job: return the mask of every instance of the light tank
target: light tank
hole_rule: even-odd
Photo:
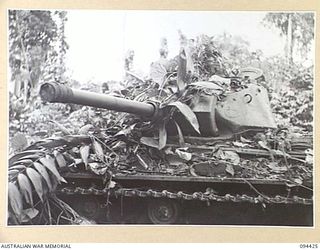
[[[109,95],[74,89],[58,83],[47,83],[42,86],[40,92],[43,101],[83,105],[133,114],[146,126],[137,127],[129,125],[126,131],[107,131],[99,135],[94,132],[77,136],[70,136],[54,145],[58,151],[55,162],[67,183],[58,186],[58,194],[83,216],[101,223],[120,223],[191,224],[302,225],[312,226],[313,220],[312,164],[306,161],[307,149],[313,146],[311,137],[295,138],[285,138],[285,131],[277,129],[270,107],[266,89],[252,78],[252,69],[244,69],[240,78],[247,83],[229,88],[227,93],[223,92],[223,84],[211,81],[203,81],[190,83],[170,102],[165,105],[153,100],[142,102]],[[82,158],[81,162],[60,164],[57,155],[63,156],[65,163],[72,158]],[[33,147],[51,147],[54,141],[37,144]],[[233,79],[221,79],[230,85]],[[199,219],[200,213],[204,219]]]
[[[144,83],[138,95],[130,95],[130,89],[124,97],[73,89],[64,84],[53,82],[41,85],[40,96],[44,102],[84,105],[112,112],[115,121],[121,120],[121,126],[97,127],[87,124],[74,135],[66,131],[64,136],[40,140],[9,159],[9,217],[8,224],[81,224],[94,222],[104,224],[124,223],[129,224],[216,224],[313,226],[313,182],[312,137],[307,135],[298,137],[288,135],[287,130],[277,128],[270,107],[268,93],[261,70],[247,67],[230,77],[221,73],[220,54],[209,46],[199,57],[202,76],[194,77],[189,69],[186,53],[182,51],[179,58],[172,63],[163,58],[154,68],[153,79]],[[105,112],[100,112],[101,119],[109,119]]]

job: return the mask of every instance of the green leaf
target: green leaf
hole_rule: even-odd
[[[17,161],[13,164],[16,165],[22,165],[20,164],[28,165],[33,163],[33,161],[29,159],[25,159]]]
[[[34,218],[39,214],[39,211],[37,209],[33,208],[27,208],[29,209],[24,209],[22,212],[22,217],[21,222],[27,223],[28,222]]]
[[[184,115],[186,119],[192,126],[195,130],[196,132],[200,134],[199,128],[199,124],[197,118],[195,114],[188,105],[185,104],[179,101],[174,102],[167,105],[169,106],[173,106],[179,109],[180,112]]]
[[[225,169],[227,173],[228,173],[232,176],[234,176],[234,172],[235,174],[233,166],[229,164],[227,164],[226,169]]]
[[[84,163],[86,168],[87,168],[89,155],[90,147],[89,145],[84,145],[80,147],[80,153],[82,160]]]
[[[17,169],[10,170],[12,169],[9,169],[9,174],[8,172],[9,178],[13,178],[14,177],[21,171]]]
[[[37,154],[39,156],[43,155],[45,153],[41,150],[26,150],[28,151],[24,151],[20,153],[18,153],[16,154],[11,157],[10,156],[9,163],[10,166],[14,164],[17,160],[21,159],[21,158],[31,154],[33,155]]]
[[[264,141],[258,141],[259,146],[262,147],[262,148],[267,150],[270,151],[270,148],[268,147],[266,142]]]
[[[36,155],[28,155],[20,158],[20,160],[22,160],[29,159],[33,161],[38,159],[40,156],[35,154]]]
[[[150,76],[153,81],[157,83],[162,87],[163,83],[165,79],[165,77],[167,73],[167,71],[164,64],[163,64],[161,60],[152,63],[150,67]]]
[[[162,122],[159,128],[159,148],[160,150],[164,148],[166,146],[167,138],[167,133],[165,125],[165,122]]]
[[[50,179],[52,185],[52,189],[55,190],[56,190],[59,184],[60,184],[57,179],[53,174],[52,176],[51,174]]]
[[[188,152],[183,151],[178,149],[175,150],[175,151],[180,158],[186,160],[186,161],[190,161],[192,158],[192,154]]]
[[[17,170],[21,171],[27,167],[24,165],[13,165],[15,166],[10,166],[9,169],[9,171],[13,170]]]
[[[176,121],[174,121],[174,123],[177,129],[179,141],[179,145],[183,147],[185,146],[184,136],[183,135],[182,131],[180,127]]]
[[[93,140],[93,148],[94,152],[101,161],[104,161],[104,154],[103,149],[100,143],[95,140]]]
[[[54,154],[55,158],[57,163],[60,168],[63,168],[67,166],[67,165],[66,161],[64,157],[61,153],[56,150],[55,149]]]
[[[9,181],[8,188],[8,193],[9,203],[12,210],[12,211],[17,218],[20,223],[21,220],[21,215],[23,207],[22,197],[16,185],[10,182]]]
[[[237,147],[250,147],[250,144],[244,143],[237,141],[232,142],[233,145]]]
[[[91,162],[93,163],[88,163],[88,165],[91,171],[96,174],[99,175],[105,175],[106,171],[108,170],[108,166],[105,164],[103,164],[99,162]]]
[[[224,155],[224,159],[229,161],[231,164],[236,165],[240,164],[240,158],[238,154],[236,152],[232,151],[223,151]]]
[[[116,137],[121,135],[126,136],[128,136],[132,131],[136,125],[137,124],[134,124],[126,128],[121,130],[114,135]]]
[[[155,148],[159,149],[157,148],[159,148],[159,144],[158,140],[155,139],[151,137],[141,137],[140,140],[141,143],[148,146]]]
[[[48,169],[52,172],[57,179],[59,184],[62,182],[63,182],[67,183],[63,177],[61,176],[56,167],[55,161],[51,156],[47,155],[46,158],[44,157],[40,159],[40,162]]]
[[[194,168],[192,166],[189,170],[190,174],[195,177],[196,177],[200,176],[196,173]]]
[[[41,201],[43,202],[43,198],[44,192],[43,194],[42,178],[40,174],[35,170],[32,168],[27,168],[26,172],[34,187]]]
[[[248,144],[252,143],[252,140],[249,140],[241,136],[240,137],[240,141],[244,143],[250,143]]]
[[[37,171],[39,172],[46,182],[50,192],[54,190],[53,189],[51,182],[50,177],[45,167],[41,164],[37,162],[34,162],[34,166]]]
[[[114,150],[122,150],[126,148],[127,146],[127,144],[123,141],[116,141],[114,144],[113,142],[111,148]]]
[[[87,135],[91,128],[92,129],[95,127],[91,124],[87,124],[83,126],[79,129],[78,133],[81,135]]]
[[[28,178],[24,174],[20,173],[17,178],[21,193],[25,199],[27,203],[33,206],[33,202],[32,189],[31,184]]]
[[[108,189],[111,189],[115,187],[117,183],[111,180],[110,180],[107,185]]]
[[[287,171],[289,169],[285,166],[279,166],[277,162],[271,162],[266,165],[272,170],[272,172],[278,173],[282,173]]]

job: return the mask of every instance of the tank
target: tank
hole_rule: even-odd
[[[225,78],[220,81],[196,81],[188,84],[169,102],[161,103],[152,98],[144,102],[109,95],[74,89],[60,83],[47,83],[41,86],[40,95],[44,102],[70,103],[132,114],[141,122],[126,126],[125,130],[90,130],[90,126],[82,129],[78,135],[66,135],[60,138],[51,138],[35,143],[22,152],[9,159],[9,174],[12,181],[9,188],[9,198],[20,192],[21,206],[11,198],[9,203],[12,213],[9,221],[13,224],[22,224],[26,216],[35,223],[40,223],[39,215],[32,208],[39,210],[39,205],[47,203],[64,209],[53,210],[46,222],[51,224],[86,223],[93,221],[104,224],[112,223],[141,224],[229,224],[252,225],[294,225],[313,226],[313,163],[309,160],[312,137],[287,137],[285,129],[277,129],[270,107],[267,90],[259,83],[252,81],[240,86],[233,86],[235,78]],[[26,180],[20,169],[26,169],[30,181]],[[228,91],[223,91],[223,81],[229,82]],[[241,73],[247,77],[252,71],[248,70]],[[36,182],[37,178],[41,180],[40,184]]]

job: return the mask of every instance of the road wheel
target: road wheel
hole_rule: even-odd
[[[180,211],[180,207],[178,203],[177,202],[173,200],[163,199],[153,199],[148,202],[148,208],[147,206],[148,212],[148,217],[150,221],[154,224],[173,224],[178,222]]]
[[[83,197],[82,199],[77,201],[76,208],[75,208],[77,212],[78,212],[80,216],[84,216],[86,218],[90,220],[94,220],[95,221],[101,219],[99,218],[101,215],[101,210],[99,200],[94,197]]]

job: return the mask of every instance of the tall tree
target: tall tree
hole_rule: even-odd
[[[64,73],[64,57],[68,46],[65,40],[64,30],[64,26],[67,19],[65,11],[21,10],[9,10],[9,63],[11,71],[11,79],[14,84],[14,95],[18,98],[23,98],[24,102],[28,100],[33,91],[37,89],[39,83],[47,77],[59,76]]]
[[[312,43],[314,39],[314,13],[306,13],[290,12],[284,13],[278,12],[280,13],[268,13],[265,17],[263,21],[264,24],[274,26],[279,30],[281,35],[286,37],[286,56],[288,64],[293,62],[294,54],[299,54],[304,60],[307,54],[310,50]]]

